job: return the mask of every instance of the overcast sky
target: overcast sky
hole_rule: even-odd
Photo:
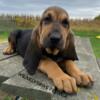
[[[37,15],[41,15],[44,10],[45,9],[50,6],[58,6],[62,7],[68,11],[70,16],[73,18],[93,18],[95,16],[100,14],[100,0],[0,0],[0,13],[16,14],[28,14]]]

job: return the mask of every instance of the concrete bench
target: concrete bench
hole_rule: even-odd
[[[100,69],[100,59],[97,59],[97,62]]]
[[[19,95],[23,97],[24,96],[32,99],[33,100],[67,100],[65,99],[72,100],[99,100],[100,98],[100,70],[96,61],[96,59],[93,53],[90,42],[88,38],[85,38],[75,37],[75,41],[76,49],[79,59],[79,61],[76,61],[77,65],[83,70],[84,70],[88,73],[91,73],[94,78],[95,82],[94,86],[91,88],[78,88],[78,93],[74,95],[70,95],[64,92],[60,92],[57,90],[55,88],[51,80],[49,80],[47,76],[44,74],[38,71],[37,71],[35,75],[31,76],[28,74],[22,65],[22,61],[23,59],[15,54],[14,55],[6,56],[2,55],[2,49],[7,45],[5,44],[1,44],[0,47],[0,81],[1,85],[0,89],[7,92],[15,95]]]

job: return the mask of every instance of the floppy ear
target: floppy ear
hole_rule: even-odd
[[[64,53],[65,58],[67,58],[69,60],[78,60],[77,54],[75,48],[74,40],[74,36],[72,32],[73,31],[70,31],[67,38],[66,43],[66,47]]]
[[[39,47],[37,37],[38,39],[38,29],[36,29],[32,34],[32,36],[30,37],[32,37],[29,43],[25,53],[23,64],[25,68],[26,68],[28,73],[32,75],[33,74],[34,74],[37,68],[42,55],[41,50]]]

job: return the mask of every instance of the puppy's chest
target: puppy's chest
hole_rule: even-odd
[[[41,57],[45,58],[49,58],[57,62],[65,61],[64,60],[68,57],[66,57],[61,53],[60,53],[57,55],[48,54],[48,53],[44,51],[43,54],[43,56]]]

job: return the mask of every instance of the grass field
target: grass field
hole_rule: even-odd
[[[71,25],[73,30],[75,33],[77,35],[81,37],[88,37],[89,38],[93,48],[94,53],[96,57],[96,58],[100,58],[100,39],[97,39],[96,36],[100,36],[100,20],[95,20],[91,21],[85,20],[81,21],[79,20],[77,21],[72,21]]]
[[[75,34],[81,37],[88,37],[89,38],[93,48],[93,50],[95,54],[96,58],[100,58],[100,39],[96,38],[96,36],[100,35],[100,33],[96,32],[93,32],[89,31],[91,32],[87,31],[75,31]]]

